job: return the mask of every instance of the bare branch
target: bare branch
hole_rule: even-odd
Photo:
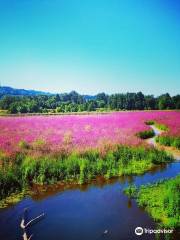
[[[28,222],[27,223],[26,225],[25,222],[25,213],[27,213],[27,209],[28,208],[24,209],[24,214],[21,221],[20,226],[24,231],[23,238],[23,240],[31,240],[31,239],[33,235],[32,235],[28,238],[26,231],[26,228],[31,225],[31,224],[39,219],[40,219],[46,215],[43,213],[36,217],[32,219]]]
[[[25,226],[25,229],[27,227],[35,221],[45,216],[45,214],[43,212],[42,214],[38,216],[35,218],[34,218],[28,222]]]

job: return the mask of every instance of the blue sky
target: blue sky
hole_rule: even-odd
[[[146,94],[153,94],[158,95],[167,92],[173,95],[179,93],[180,85],[180,1],[175,0],[72,0],[0,0],[0,79],[1,85],[7,85],[18,88],[36,89],[54,92],[67,92],[75,90],[81,93],[86,93],[93,94],[104,91],[108,93],[123,92],[136,92],[141,90]]]

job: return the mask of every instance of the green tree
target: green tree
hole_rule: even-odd
[[[173,109],[174,107],[174,105],[172,99],[168,93],[161,95],[158,99],[158,107],[160,110],[169,109]]]

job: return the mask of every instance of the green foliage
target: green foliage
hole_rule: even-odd
[[[158,164],[165,163],[173,161],[173,157],[171,155],[167,155],[165,151],[160,151],[156,149],[153,149],[149,155],[148,158],[149,156],[149,161],[154,164]]]
[[[158,107],[160,110],[169,109],[173,109],[175,107],[175,103],[174,103],[172,98],[171,97],[167,92],[166,94],[164,94],[160,96],[159,95],[158,102]]]
[[[168,130],[168,127],[166,125],[162,124],[160,124],[156,122],[155,125],[159,130],[166,131]]]
[[[141,206],[145,207],[146,210],[150,213],[154,220],[159,221],[161,221],[164,226],[172,228],[174,227],[179,228],[180,226],[180,220],[179,216],[180,210],[180,175],[179,175],[175,178],[171,179],[162,181],[151,185],[141,186],[136,195],[138,204]]]
[[[155,122],[157,121],[151,120],[149,120],[144,122],[146,123],[144,124],[149,125],[155,125],[159,130],[166,131],[168,130],[168,127],[166,125]]]
[[[38,159],[36,159],[27,156],[24,160],[21,169],[22,178],[24,183],[29,184],[33,182],[35,183],[44,184],[52,183],[56,182],[60,180],[64,180],[65,176],[65,172],[66,168],[63,160],[49,158],[47,157],[42,157]]]
[[[172,146],[178,148],[176,149],[180,149],[180,137],[175,137],[177,138],[174,138],[172,145]]]
[[[154,125],[155,123],[155,121],[153,120],[148,120],[150,121],[145,121],[145,124],[148,125]]]
[[[142,131],[138,133],[137,132],[137,136],[141,138],[142,139],[147,139],[152,137],[156,135],[155,134],[153,130],[151,129],[152,130],[148,130]]]
[[[79,177],[80,171],[80,160],[78,156],[79,155],[73,154],[71,154],[65,161],[64,159],[65,175],[68,181],[68,179],[76,179],[78,175]]]
[[[59,181],[68,182],[73,182],[82,184],[96,178],[98,176],[104,176],[105,178],[109,178],[117,176],[142,174],[151,169],[155,164],[166,163],[174,160],[164,152],[154,149],[146,149],[143,147],[131,147],[118,145],[114,151],[110,150],[103,156],[96,150],[89,150],[82,153],[73,153],[69,155],[65,155],[51,156],[49,155],[37,157],[30,156],[25,153],[19,154],[14,158],[13,167],[8,161],[4,168],[0,169],[0,194],[2,198],[17,190],[21,190],[23,187],[31,185],[32,183],[45,184],[51,184]]]
[[[30,147],[30,146],[26,141],[22,140],[21,140],[18,145],[20,145],[18,146],[22,149],[29,149]]]
[[[23,96],[10,96],[6,95],[1,97],[0,102],[0,109],[6,110],[10,113],[15,113],[13,114],[22,113],[57,113],[76,112],[87,111],[122,110],[141,110],[164,109],[180,109],[180,94],[172,97],[168,94],[164,94],[156,98],[152,95],[145,96],[142,92],[135,93],[117,94],[107,95],[104,93],[100,93],[95,96],[84,96],[72,91],[73,92],[63,94],[49,95]]]
[[[134,197],[132,198],[136,197],[137,193],[137,187],[133,184],[129,185],[126,189],[125,187],[124,192],[128,197]]]
[[[175,106],[175,109],[180,109],[180,95],[179,94],[177,95],[172,97],[173,102]]]
[[[80,165],[80,170],[79,183],[81,184],[85,183],[86,178],[88,169],[88,161],[84,159],[82,159],[79,161]]]
[[[21,190],[22,188],[22,184],[20,176],[19,178],[20,174],[19,169],[18,169],[14,167],[8,167],[4,169],[0,169],[0,199],[1,199],[9,195],[15,191],[16,190]]]
[[[175,137],[163,135],[160,135],[162,136],[158,136],[156,139],[156,142],[162,145],[166,146],[170,146],[174,147],[178,149],[180,149],[180,137]]]

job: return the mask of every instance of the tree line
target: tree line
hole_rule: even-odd
[[[100,93],[94,96],[87,96],[81,95],[74,91],[64,94],[49,95],[27,96],[11,96],[7,95],[0,98],[0,109],[6,110],[10,113],[39,113],[62,112],[62,113],[69,112],[97,111],[107,111],[116,110],[114,111],[123,110],[155,110],[176,109],[180,109],[180,95],[173,96],[171,97],[168,93],[155,97],[152,95],[145,95],[141,92],[135,93],[116,94],[108,95],[104,93]]]

